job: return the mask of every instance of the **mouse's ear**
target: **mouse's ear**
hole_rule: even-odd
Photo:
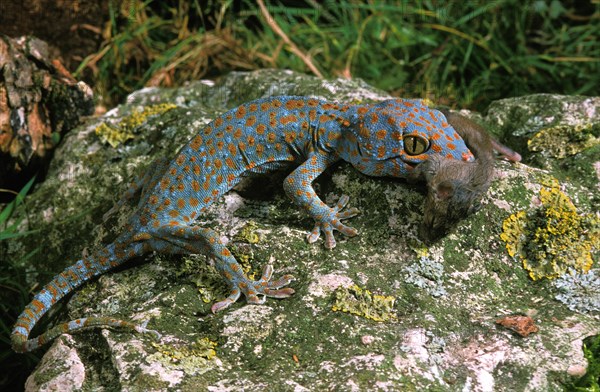
[[[453,184],[449,181],[443,181],[438,184],[437,184],[433,190],[435,193],[438,199],[442,200],[446,200],[452,197],[455,191],[455,188]]]

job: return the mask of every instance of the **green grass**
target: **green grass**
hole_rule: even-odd
[[[29,353],[24,355],[14,353],[10,347],[10,333],[18,314],[22,311],[29,301],[31,292],[26,277],[26,269],[27,261],[37,253],[40,249],[33,250],[16,263],[6,257],[7,249],[10,239],[26,235],[33,232],[21,229],[27,216],[26,212],[25,197],[35,181],[34,176],[16,196],[14,200],[3,207],[0,211],[0,259],[3,260],[0,265],[0,390],[21,390],[26,378],[31,372],[39,360],[38,355]]]
[[[313,0],[299,1],[266,1],[270,15],[284,33],[324,77],[358,77],[397,96],[427,97],[444,104],[482,109],[495,99],[541,92],[597,95],[600,82],[600,2],[581,4],[575,1],[519,1],[515,0],[456,2],[426,1],[381,1],[368,3],[360,1],[324,1],[321,7]],[[216,1],[174,0],[166,2],[130,0],[118,7],[112,1],[103,47],[83,61],[78,70],[79,75],[87,75],[109,106],[121,101],[126,94],[147,85],[172,86],[203,77],[215,77],[232,70],[247,70],[267,67],[284,68],[311,73],[307,64],[266,21],[255,1]]]

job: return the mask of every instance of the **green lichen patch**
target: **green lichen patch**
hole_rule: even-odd
[[[527,141],[529,151],[537,152],[544,151],[554,158],[562,159],[568,156],[574,155],[582,151],[592,147],[600,143],[600,124],[596,123],[587,123],[573,126],[569,125],[560,125],[542,129]]]
[[[163,104],[152,105],[148,106],[141,110],[134,108],[131,113],[131,114],[123,118],[116,126],[109,123],[105,122],[96,127],[95,133],[103,143],[108,143],[114,148],[134,138],[136,133],[136,129],[145,122],[148,117],[155,115],[162,114],[177,107],[176,105],[168,103],[161,103]]]
[[[530,277],[534,280],[545,278],[553,279],[562,275],[570,269],[579,272],[587,272],[593,264],[592,252],[597,249],[600,242],[600,219],[593,214],[579,215],[572,201],[559,188],[556,180],[552,187],[543,187],[540,191],[541,208],[530,210],[521,210],[507,218],[503,223],[503,231],[500,238],[506,242],[506,247],[510,255],[521,260]]]
[[[567,274],[557,279],[554,283],[559,292],[555,298],[561,302],[567,305],[570,310],[582,313],[600,312],[600,271],[595,269],[583,274],[579,273]]]
[[[356,285],[349,287],[339,287],[335,293],[335,301],[332,307],[332,311],[338,311],[345,312],[363,317],[372,320],[381,322],[388,321],[392,321],[396,319],[396,315],[393,310],[395,301],[395,297],[375,294],[368,290],[361,288]]]
[[[404,271],[406,274],[404,281],[427,291],[432,297],[439,297],[448,294],[443,286],[444,265],[441,263],[422,255],[417,263],[404,267]]]

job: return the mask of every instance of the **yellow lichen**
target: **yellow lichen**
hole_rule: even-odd
[[[256,223],[253,221],[248,221],[238,233],[235,237],[235,240],[245,242],[250,244],[254,244],[258,243],[260,239],[258,234],[256,233],[257,227]]]
[[[176,105],[167,103],[152,105],[146,107],[142,110],[137,109],[133,109],[131,114],[122,119],[116,126],[105,122],[96,127],[95,133],[103,143],[108,143],[114,148],[123,143],[135,137],[135,129],[146,121],[147,117],[154,115],[161,114],[177,107]]]
[[[245,244],[256,244],[261,240],[257,232],[256,234],[257,224],[253,221],[249,221],[244,226],[234,237],[234,241],[238,243],[231,246],[231,250],[234,256],[241,266],[243,271],[249,279],[253,280],[257,279],[258,271],[252,269],[252,262],[254,259],[254,254],[250,246]]]
[[[217,344],[207,338],[195,340],[195,343],[181,345],[152,343],[152,345],[157,351],[149,355],[147,359],[150,363],[159,363],[169,369],[176,369],[190,375],[197,375],[205,373],[209,371],[218,365],[215,348]]]
[[[597,124],[591,123],[572,125],[559,125],[541,130],[528,140],[528,149],[531,151],[546,151],[553,157],[560,159],[573,155],[600,143],[600,137],[598,137],[599,128]]]
[[[396,297],[373,294],[368,290],[361,288],[356,284],[348,288],[341,287],[336,290],[335,297],[335,301],[332,307],[332,311],[340,311],[349,313],[379,322],[390,321],[396,319],[396,315],[393,309]]]
[[[521,261],[533,280],[544,278],[552,279],[560,276],[570,270],[581,272],[587,272],[593,264],[592,252],[600,246],[600,219],[592,214],[584,215],[579,215],[572,201],[560,189],[556,180],[550,188],[542,187],[540,194],[541,208],[525,211],[520,211],[507,218],[503,223],[503,231],[500,237],[505,242],[509,255]]]

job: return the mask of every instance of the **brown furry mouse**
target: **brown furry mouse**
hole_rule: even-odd
[[[474,162],[467,162],[436,156],[417,166],[410,178],[412,180],[423,179],[427,182],[428,192],[424,209],[424,218],[419,228],[419,236],[424,242],[431,243],[443,236],[458,221],[479,208],[479,201],[489,188],[494,171],[494,150],[510,161],[517,162],[521,160],[521,156],[516,152],[494,140],[481,126],[461,115],[442,110],[449,123],[463,139],[476,158]]]

